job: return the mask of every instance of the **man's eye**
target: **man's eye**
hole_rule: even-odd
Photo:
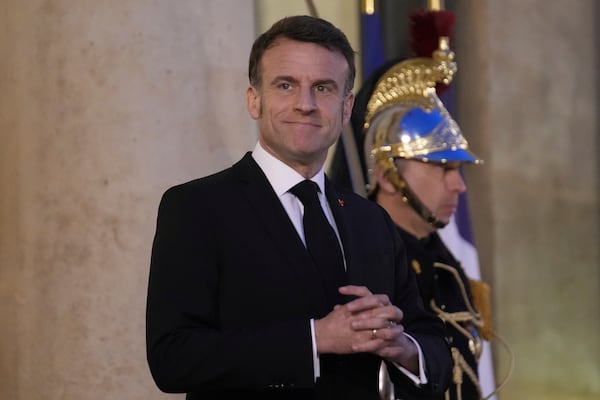
[[[457,171],[461,168],[459,166],[453,165],[445,165],[444,167],[443,165],[444,172],[447,173],[453,171]]]
[[[328,90],[328,88],[324,85],[319,85],[315,87],[318,92],[327,92]]]
[[[278,86],[282,89],[287,90],[291,88],[291,85],[288,83],[284,83],[286,82],[282,83]]]

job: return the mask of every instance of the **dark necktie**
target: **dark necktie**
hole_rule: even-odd
[[[304,180],[289,190],[298,197],[304,206],[303,225],[307,250],[318,268],[324,280],[327,299],[330,306],[343,303],[343,297],[338,291],[338,287],[345,285],[346,277],[342,252],[335,231],[328,221],[321,206],[318,196],[319,188],[317,184],[310,180]]]

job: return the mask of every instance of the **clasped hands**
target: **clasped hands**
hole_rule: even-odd
[[[332,311],[323,318],[315,321],[315,331],[318,354],[326,353],[345,354],[364,352],[371,352],[385,359],[396,363],[415,373],[418,368],[418,351],[415,344],[404,333],[404,328],[402,324],[403,315],[402,311],[391,303],[387,295],[373,294],[367,287],[350,285],[339,288],[339,292],[347,296],[355,296],[355,299],[343,305],[336,305]]]

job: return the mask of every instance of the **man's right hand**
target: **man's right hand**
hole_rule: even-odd
[[[345,295],[357,297],[344,305],[336,305],[333,311],[323,318],[315,321],[315,331],[317,346],[317,352],[321,354],[328,353],[345,354],[370,351],[376,353],[383,348],[389,345],[389,340],[403,334],[403,328],[401,324],[402,316],[402,311],[392,304],[386,295],[378,295],[371,293],[369,289],[363,286],[350,286],[340,287],[339,292]]]

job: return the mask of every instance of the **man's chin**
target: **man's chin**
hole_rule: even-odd
[[[444,225],[445,227],[450,221],[450,215],[447,215],[443,214],[441,215],[437,215],[437,219],[439,222],[439,223]]]

